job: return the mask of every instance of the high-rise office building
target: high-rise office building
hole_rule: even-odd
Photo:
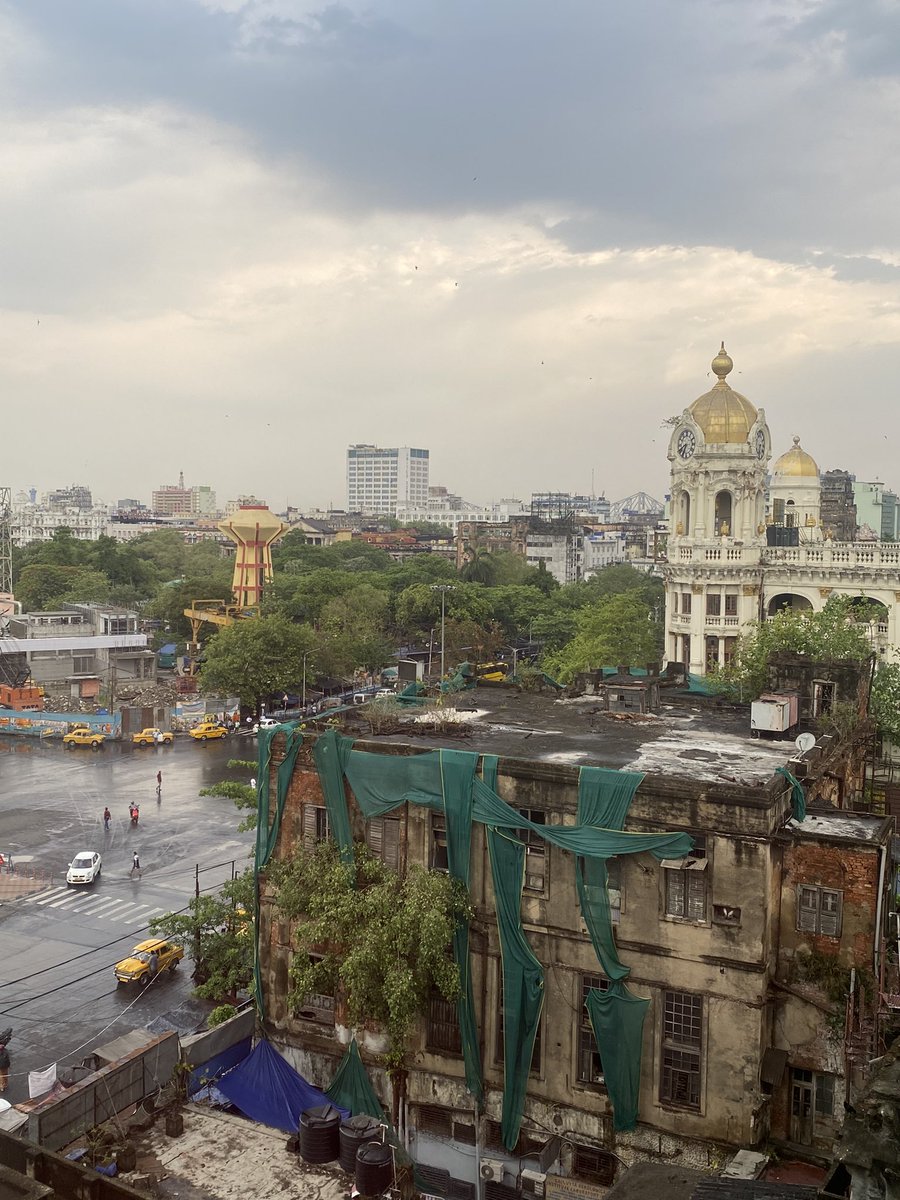
[[[347,511],[376,515],[395,516],[399,506],[426,506],[428,501],[429,481],[429,450],[405,447],[383,448],[368,444],[356,444],[347,449]]]

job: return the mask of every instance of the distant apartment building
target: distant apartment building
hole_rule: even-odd
[[[844,470],[830,470],[820,474],[821,495],[820,508],[820,518],[824,535],[838,542],[851,542],[856,539],[857,521],[857,512],[854,491],[855,476]]]
[[[83,485],[73,485],[67,488],[57,489],[47,492],[43,498],[44,506],[54,510],[66,510],[72,508],[87,510],[94,508],[91,489]]]
[[[215,516],[217,512],[215,490],[205,485],[185,487],[184,476],[181,472],[178,485],[162,485],[152,493],[151,507],[154,514],[163,517]]]
[[[383,448],[368,444],[356,444],[347,448],[347,511],[396,517],[399,507],[427,509],[429,496],[429,450],[406,447]]]
[[[583,541],[583,578],[587,579],[605,567],[625,562],[627,557],[626,546],[626,534],[621,531],[598,531],[585,534]]]
[[[571,513],[578,517],[592,517],[598,522],[607,522],[610,517],[610,503],[605,496],[588,496],[563,492],[532,493],[530,509],[533,515],[547,519],[555,518],[562,514]]]
[[[461,502],[458,507],[437,507],[431,503],[426,507],[397,505],[396,518],[406,524],[413,525],[425,522],[437,524],[447,527],[455,538],[462,524],[468,526],[474,523],[497,524],[525,514],[526,510],[521,501],[514,499],[505,499],[495,503],[482,506]],[[455,502],[459,501],[459,497],[451,497]]]
[[[226,502],[225,511],[225,515],[226,519],[233,516],[243,507],[257,507],[268,508],[267,501],[256,498],[254,495],[242,495]]]

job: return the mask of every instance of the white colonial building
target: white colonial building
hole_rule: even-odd
[[[900,543],[836,543],[821,523],[819,469],[795,437],[793,446],[774,463],[767,493],[767,469],[772,452],[765,414],[726,382],[734,364],[723,346],[711,365],[718,383],[683,411],[673,429],[668,455],[671,465],[671,522],[666,569],[666,657],[698,675],[731,659],[741,627],[787,607],[820,610],[832,593],[877,603],[879,616],[870,626],[874,649],[900,646],[898,607],[900,599]]]

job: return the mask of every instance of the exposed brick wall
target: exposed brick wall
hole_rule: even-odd
[[[786,952],[791,955],[802,945],[825,954],[838,956],[844,965],[871,969],[872,943],[878,892],[879,860],[877,849],[805,840],[796,842],[785,848],[784,857],[782,925],[781,942]],[[840,938],[822,936],[797,929],[797,890],[802,883],[842,891],[843,908]]]

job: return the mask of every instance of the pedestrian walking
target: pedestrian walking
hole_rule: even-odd
[[[133,878],[135,871],[138,875],[138,879],[142,877],[141,866],[139,856],[137,852],[133,852],[133,859],[131,871],[131,877]]]
[[[149,968],[151,979],[157,975],[158,971],[158,956],[155,950],[151,952],[149,959]]]
[[[109,831],[110,827],[111,813],[107,805],[104,810],[103,817],[105,831]]]
[[[156,792],[157,796],[161,796],[162,774],[161,770],[158,770],[156,778]]]
[[[0,1093],[5,1092],[8,1085],[10,1062],[10,1057],[6,1044],[0,1044]]]

